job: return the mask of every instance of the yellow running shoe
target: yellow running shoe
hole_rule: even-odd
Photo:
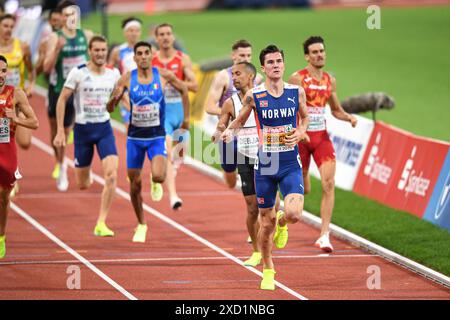
[[[280,210],[277,212],[276,223],[276,230],[274,236],[274,242],[276,247],[281,249],[285,247],[288,241],[288,227],[286,223],[286,225],[282,227],[279,225],[279,221],[284,213],[284,212]]]
[[[253,252],[251,257],[248,260],[244,261],[244,265],[246,266],[250,266],[254,267],[260,264],[261,262],[262,256],[261,252]]]
[[[163,188],[161,184],[159,183],[154,183],[152,180],[151,183],[151,197],[153,201],[157,202],[161,200],[163,196]]]
[[[275,273],[276,273],[274,269],[263,269],[263,278],[260,285],[260,289],[265,290],[275,290],[275,279],[274,281]]]
[[[74,132],[75,131],[71,130],[68,136],[67,141],[67,145],[73,144],[74,142]]]
[[[56,163],[54,169],[52,173],[52,178],[54,179],[58,179],[60,174],[60,164],[58,163]]]
[[[104,222],[100,222],[99,224],[98,222],[94,230],[94,235],[104,237],[110,237],[114,236],[114,232],[108,228]]]
[[[132,240],[134,242],[145,243],[146,239],[146,235],[148,228],[146,224],[139,224],[135,230],[135,233]]]
[[[0,236],[0,259],[4,258],[6,254],[6,236]]]

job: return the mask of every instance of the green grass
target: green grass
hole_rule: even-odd
[[[337,77],[339,98],[370,91],[385,91],[396,99],[396,109],[378,112],[378,119],[420,135],[450,141],[450,132],[448,125],[450,118],[450,81],[448,75],[450,68],[448,33],[450,34],[450,6],[399,9],[383,7],[381,17],[381,30],[367,30],[366,25],[367,16],[365,9],[331,10],[284,10],[224,11],[189,13],[176,13],[147,16],[138,14],[146,26],[152,23],[169,22],[173,24],[175,32],[183,41],[193,61],[198,63],[215,58],[228,57],[231,45],[236,39],[245,38],[252,42],[255,50],[253,62],[259,67],[257,56],[260,49],[271,42],[285,49],[286,76],[305,65],[300,44],[308,35],[319,34],[325,37],[328,57],[326,69]],[[333,219],[334,223],[367,239],[445,274],[450,276],[450,233],[408,213],[392,209],[373,201],[337,188]],[[305,209],[317,215],[320,207],[321,189],[319,180],[312,178],[313,192],[306,197]],[[123,41],[120,22],[124,16],[112,15],[109,19],[110,41],[119,43]],[[101,32],[99,15],[92,15],[83,21],[83,27]],[[209,141],[203,141],[203,148],[207,148]],[[190,128],[193,135],[199,128]]]

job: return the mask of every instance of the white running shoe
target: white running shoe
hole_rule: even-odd
[[[69,183],[67,175],[67,167],[63,166],[61,166],[59,177],[57,178],[56,185],[58,190],[62,192],[68,191]]]
[[[173,210],[177,210],[181,207],[183,203],[182,199],[181,199],[178,197],[174,197],[172,198],[171,196],[170,203],[170,204]]]
[[[319,237],[319,239],[315,242],[315,246],[319,248],[323,251],[327,253],[329,253],[333,252],[334,249],[330,241],[329,236],[329,232],[328,232]]]

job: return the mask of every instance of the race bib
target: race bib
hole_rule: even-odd
[[[294,128],[291,124],[287,125],[274,127],[263,126],[263,152],[283,152],[290,151],[294,150],[294,147],[287,147],[285,144],[285,140],[287,133],[291,132]]]
[[[0,118],[0,143],[9,143],[10,141],[10,119],[8,118]]]
[[[10,68],[7,69],[6,83],[13,86],[18,87],[20,84],[21,77],[20,76],[20,70],[17,68],[8,69]]]
[[[182,102],[181,95],[181,93],[172,86],[173,85],[167,84],[165,88],[165,90],[164,94],[166,103],[178,103]]]
[[[249,128],[243,128],[239,130],[237,137],[237,141],[238,151],[248,157],[253,159],[257,158],[258,149],[259,143],[258,133],[256,127],[251,127]]]
[[[160,126],[160,115],[159,104],[152,104],[141,106],[133,106],[131,124],[137,127],[153,127]]]
[[[86,62],[85,57],[83,56],[77,56],[75,57],[64,57],[62,62],[63,70],[63,78],[66,79],[70,71],[74,68]]]
[[[101,96],[97,96],[99,97],[94,97],[84,98],[83,101],[83,108],[84,116],[85,116],[87,120],[94,122],[98,122],[97,120],[103,119],[105,115],[107,112],[106,106]]]
[[[308,106],[307,108],[309,117],[309,125],[307,131],[319,131],[326,130],[325,109],[325,107],[312,107]]]

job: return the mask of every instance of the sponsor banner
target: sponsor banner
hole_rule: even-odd
[[[450,147],[446,158],[433,192],[427,207],[424,215],[424,219],[441,227],[445,228],[450,231]]]
[[[449,148],[449,144],[430,139],[422,138],[407,132],[385,124],[381,122],[376,122],[375,127],[357,177],[354,188],[355,192],[383,203],[394,208],[412,213],[418,217],[422,217],[436,183]]]
[[[351,191],[352,190],[366,149],[374,127],[374,123],[372,120],[356,115],[358,122],[357,126],[353,129],[350,123],[336,119],[332,115],[329,107],[327,105],[325,115],[327,130],[334,147],[336,154],[336,166],[335,185],[343,189]],[[314,161],[311,160],[310,171],[313,176],[320,178],[319,171]]]

